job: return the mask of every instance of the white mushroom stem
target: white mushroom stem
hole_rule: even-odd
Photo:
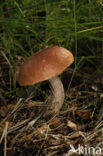
[[[48,101],[49,105],[50,104],[48,108],[50,111],[56,114],[59,113],[60,110],[63,104],[64,100],[64,90],[63,85],[59,77],[57,76],[55,77],[54,77],[49,80],[51,89],[51,96],[49,100]]]

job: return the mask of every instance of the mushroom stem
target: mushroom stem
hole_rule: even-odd
[[[52,112],[54,113],[52,114],[55,114],[59,113],[59,112],[63,104],[64,100],[64,90],[63,85],[59,77],[57,76],[54,77],[50,79],[49,80],[51,91],[51,95],[49,101],[48,99],[48,104],[49,104],[51,105],[47,108]]]

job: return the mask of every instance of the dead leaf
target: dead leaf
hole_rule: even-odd
[[[0,116],[5,117],[8,111],[8,109],[5,105],[1,107],[0,110]]]
[[[68,120],[67,125],[68,126],[74,130],[77,131],[78,129],[78,125],[76,124],[70,120]]]
[[[55,128],[56,128],[61,125],[61,122],[59,118],[57,117],[56,117],[52,119],[50,125],[50,127]]]
[[[76,132],[72,134],[71,134],[70,138],[76,138],[80,136],[79,130],[78,132]]]
[[[19,60],[21,60],[23,57],[19,55],[16,55],[16,59]]]
[[[97,92],[99,89],[96,85],[92,85],[91,88],[95,91]]]
[[[93,109],[88,109],[86,110],[77,110],[76,113],[79,117],[82,117],[80,118],[87,120],[85,119],[90,119],[92,114]]]

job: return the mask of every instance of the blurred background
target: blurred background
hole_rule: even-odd
[[[16,84],[14,78],[14,73],[25,59],[33,53],[45,48],[49,46],[55,45],[62,46],[66,48],[72,52],[75,58],[75,62],[72,69],[79,70],[84,74],[88,74],[87,77],[91,77],[94,82],[95,78],[97,81],[101,81],[102,77],[103,61],[103,3],[101,0],[83,0],[85,1],[79,0],[66,0],[68,1],[62,0],[38,0],[40,1],[34,0],[16,0],[18,1],[1,0],[0,5],[0,71],[1,69],[0,76],[0,83],[1,83],[0,87],[1,95],[4,90],[6,94],[9,95],[16,92]],[[98,79],[98,73],[101,79]]]

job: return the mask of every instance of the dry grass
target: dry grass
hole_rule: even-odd
[[[102,143],[103,137],[103,115],[99,116],[101,106],[102,102],[101,93],[95,91],[95,84],[91,83],[90,79],[87,80],[86,74],[80,81],[81,73],[77,72],[75,75],[73,84],[71,84],[71,88],[69,92],[66,92],[66,96],[65,100],[64,105],[59,115],[52,118],[47,118],[43,117],[43,109],[44,111],[46,106],[43,102],[39,102],[33,101],[33,97],[28,97],[27,99],[17,98],[17,102],[12,101],[10,105],[8,103],[8,112],[2,119],[0,123],[1,145],[1,153],[9,155],[33,155],[40,156],[38,155],[59,156],[57,155],[70,156],[74,155],[76,154],[70,151],[72,145],[78,153],[78,146],[79,144],[85,148],[83,151],[85,156],[85,149],[91,147],[95,148],[100,147],[103,151],[103,141]],[[67,70],[62,76],[62,80],[64,84],[65,90],[67,90],[66,82],[71,80],[67,79],[72,74],[72,70]],[[82,91],[82,89],[85,85],[85,92]],[[8,122],[8,128],[4,125]],[[99,86],[96,87],[99,89]],[[86,83],[82,83],[85,81]],[[86,88],[88,91],[87,93]],[[78,84],[77,82],[78,79]]]

